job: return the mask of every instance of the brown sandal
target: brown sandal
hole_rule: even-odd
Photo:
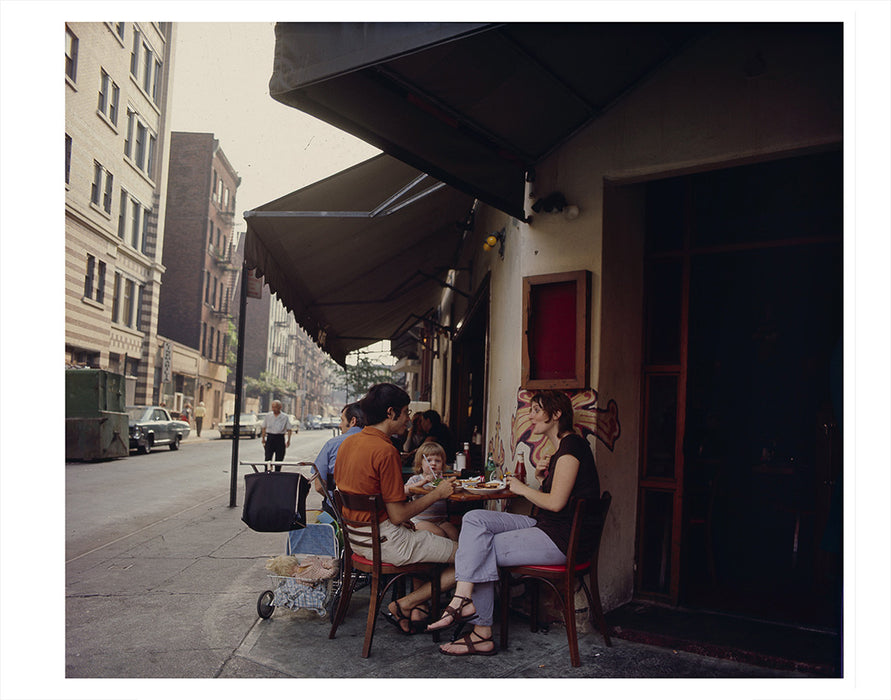
[[[427,626],[427,631],[434,632],[446,630],[457,624],[463,624],[478,617],[477,613],[465,616],[459,613],[469,604],[473,602],[471,598],[460,596],[453,596],[462,601],[457,608],[451,605],[446,608],[441,617],[437,622],[442,620],[447,617],[451,617],[451,622],[447,625],[431,629],[430,625]]]
[[[440,653],[451,656],[464,656],[475,655],[492,656],[498,653],[492,637],[484,638],[474,631],[471,632],[457,640],[451,643],[456,644],[466,647],[467,651],[463,653],[457,653],[440,648]],[[475,645],[486,642],[493,642],[493,648],[489,650],[478,650]],[[480,640],[475,644],[470,637],[475,634]]]

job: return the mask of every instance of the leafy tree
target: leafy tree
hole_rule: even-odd
[[[370,386],[378,383],[389,382],[404,386],[405,378],[403,374],[394,375],[390,367],[372,362],[366,357],[360,356],[355,364],[347,364],[345,368],[338,367],[335,371],[335,386],[345,389],[347,402],[354,401],[364,396]]]
[[[245,376],[243,380],[245,395],[253,397],[261,397],[267,395],[271,395],[292,394],[296,392],[298,387],[294,382],[290,382],[269,374],[270,373],[262,372],[259,379]]]

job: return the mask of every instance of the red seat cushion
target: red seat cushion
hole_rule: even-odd
[[[355,553],[352,553],[352,560],[356,563],[368,566],[373,566],[373,561]],[[387,567],[398,568],[393,565],[386,562],[382,562],[381,567]]]
[[[566,570],[565,565],[526,565],[521,568],[536,570],[548,573],[560,573]],[[589,562],[584,562],[582,563],[577,563],[575,569],[576,572],[589,568],[590,564]]]

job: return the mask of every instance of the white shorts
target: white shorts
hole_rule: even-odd
[[[452,540],[426,531],[413,530],[403,526],[396,526],[389,519],[380,523],[381,542],[381,555],[385,563],[400,566],[413,563],[430,562],[448,563],[452,559],[458,544]],[[357,545],[353,549],[360,555],[370,559],[372,555],[371,548]]]

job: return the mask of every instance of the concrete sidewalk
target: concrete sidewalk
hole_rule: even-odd
[[[66,569],[66,678],[453,678],[472,677],[513,678],[788,678],[805,676],[615,639],[609,648],[597,633],[580,635],[581,668],[571,668],[564,628],[554,624],[548,633],[530,633],[527,621],[517,617],[511,624],[511,648],[492,657],[452,658],[440,655],[430,635],[403,636],[380,619],[370,658],[360,658],[367,608],[367,588],[356,592],[349,613],[335,640],[328,640],[329,622],[310,613],[276,609],[270,619],[261,621],[256,612],[257,598],[270,584],[265,567],[266,559],[284,553],[286,535],[253,532],[241,522],[241,511],[222,499],[196,506],[68,562]],[[210,430],[199,440],[212,439]]]

